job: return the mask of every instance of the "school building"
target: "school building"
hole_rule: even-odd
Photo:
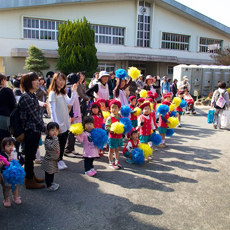
[[[51,66],[49,70],[43,71],[45,75],[48,71],[56,71],[56,61],[58,57],[57,46],[57,40],[58,26],[68,20],[76,20],[85,16],[90,22],[95,31],[95,39],[99,64],[97,69],[110,71],[119,68],[123,68],[127,69],[130,66],[135,66],[142,70],[143,75],[147,74],[173,77],[173,67],[179,64],[191,64],[200,65],[204,64],[211,65],[213,62],[209,55],[226,46],[230,45],[230,28],[179,3],[173,0],[75,0],[22,0],[18,1],[0,0],[0,72],[10,75],[27,72],[28,71],[23,69],[29,45],[34,45],[43,50],[47,59]]]

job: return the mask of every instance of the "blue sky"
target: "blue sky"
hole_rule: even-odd
[[[229,27],[230,27],[230,12],[229,14],[230,6],[230,0],[176,0],[176,1],[181,3],[215,20]]]

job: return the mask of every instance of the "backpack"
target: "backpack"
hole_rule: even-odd
[[[25,132],[23,128],[21,123],[20,114],[19,112],[20,108],[19,106],[21,98],[20,99],[16,108],[11,112],[10,117],[10,131],[11,133],[19,143],[23,143],[24,141],[25,136],[24,132]]]
[[[219,109],[224,109],[226,105],[226,102],[225,102],[223,107],[218,106],[217,103],[220,98],[221,100],[221,96],[223,99],[223,97],[226,92],[225,90],[221,95],[220,93],[217,89],[218,96],[215,101],[214,104],[214,108]]]

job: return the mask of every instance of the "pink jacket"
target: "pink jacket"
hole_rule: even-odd
[[[98,157],[99,157],[98,152],[98,148],[94,145],[92,140],[91,138],[91,134],[89,132],[85,131],[80,135],[77,135],[76,138],[78,141],[83,142],[84,148],[83,153],[83,157],[91,158]]]

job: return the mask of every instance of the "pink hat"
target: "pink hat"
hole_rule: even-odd
[[[150,80],[154,80],[154,79],[151,75],[147,75],[147,78],[146,76],[145,82],[150,79]]]

